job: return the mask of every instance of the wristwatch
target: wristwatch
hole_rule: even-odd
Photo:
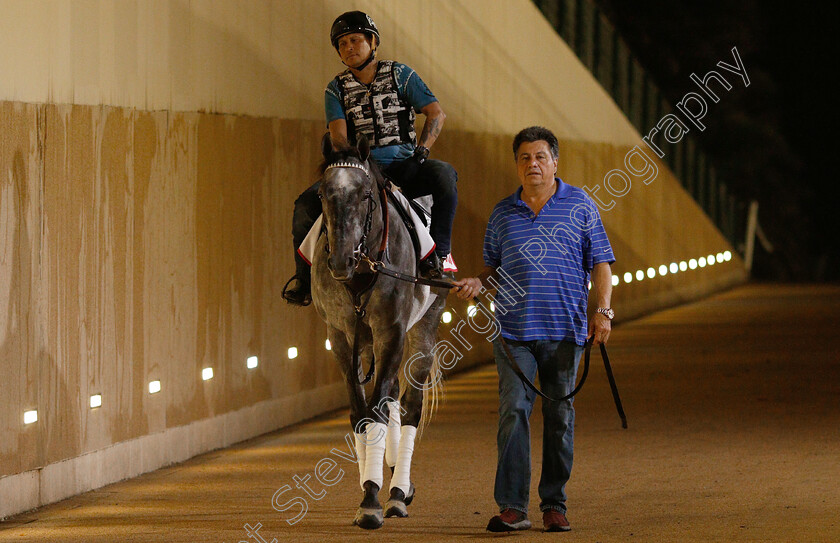
[[[423,146],[417,146],[414,151],[414,156],[421,165],[428,157],[431,150]]]
[[[605,316],[609,319],[611,320],[614,318],[615,314],[613,309],[611,308],[602,308],[600,307],[596,309],[596,312],[601,314]]]

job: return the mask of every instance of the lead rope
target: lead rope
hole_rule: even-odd
[[[544,399],[553,402],[561,402],[572,399],[581,389],[587,377],[590,365],[591,351],[593,340],[588,340],[585,345],[584,367],[582,376],[575,388],[568,394],[560,398],[553,398],[543,393],[524,373],[516,361],[507,343],[501,335],[498,335],[507,359],[513,370],[523,383]],[[622,428],[627,429],[627,421],[607,353],[604,343],[599,344],[602,357],[616,407],[622,423]]]

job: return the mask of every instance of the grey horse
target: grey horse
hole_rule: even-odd
[[[326,323],[333,353],[345,377],[350,403],[350,421],[353,428],[363,498],[353,523],[368,530],[381,527],[385,517],[405,517],[414,495],[414,486],[410,480],[410,465],[418,426],[422,427],[436,403],[441,387],[441,376],[433,351],[447,292],[373,273],[364,255],[373,260],[380,256],[388,268],[409,275],[416,275],[417,259],[409,233],[385,195],[385,181],[374,161],[370,159],[368,142],[362,138],[356,147],[334,152],[328,133],[323,140],[323,176],[319,191],[326,234],[318,241],[312,261],[312,299],[319,314]],[[391,469],[390,493],[384,512],[377,496],[383,481],[383,459]],[[361,375],[373,363],[375,368],[372,390],[367,398]],[[406,345],[409,357],[403,364]],[[354,343],[358,351],[354,361]],[[409,329],[410,320],[416,321]]]

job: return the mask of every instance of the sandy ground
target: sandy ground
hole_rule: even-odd
[[[247,535],[243,525],[257,526],[264,541],[466,541],[508,538],[513,541],[657,542],[741,541],[840,542],[840,293],[840,287],[751,285],[615,327],[609,350],[629,421],[629,429],[621,430],[600,359],[594,356],[590,380],[577,399],[576,460],[568,490],[571,533],[543,533],[536,489],[540,458],[534,454],[531,513],[534,529],[514,534],[489,534],[485,523],[496,511],[491,489],[495,470],[496,374],[490,365],[450,378],[446,400],[416,450],[413,477],[419,492],[407,519],[388,519],[382,529],[368,533],[349,524],[360,499],[356,465],[330,451],[346,449],[347,413],[342,411],[13,518],[0,525],[0,542],[65,542],[134,541],[235,543],[261,540]],[[293,476],[306,477],[323,458],[334,458],[344,476],[331,487],[308,481],[318,501],[295,488]],[[280,512],[272,508],[272,495],[286,484],[292,486],[279,504],[299,496],[307,499],[308,511],[294,526],[287,523],[301,508]],[[539,408],[532,418],[534,452],[541,450]]]

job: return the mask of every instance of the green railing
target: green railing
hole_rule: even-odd
[[[558,33],[573,49],[581,61],[597,79],[641,134],[646,136],[664,115],[673,111],[672,107],[662,96],[657,86],[634,56],[621,36],[591,0],[532,0]],[[678,144],[668,144],[664,160],[683,185],[734,247],[740,247],[744,232],[746,207],[729,192],[725,182],[692,137],[687,135]]]

